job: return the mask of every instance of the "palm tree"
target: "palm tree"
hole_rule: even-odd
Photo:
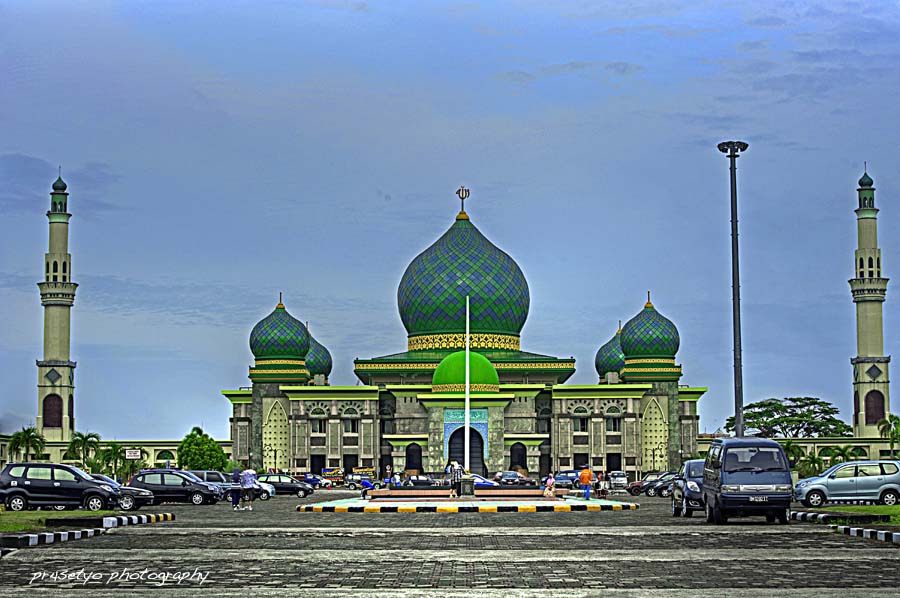
[[[139,450],[141,455],[140,459],[128,459],[123,462],[121,470],[123,479],[126,479],[137,473],[140,469],[146,467],[146,460],[149,456],[148,451],[143,448],[136,447],[132,447],[128,450]]]
[[[79,432],[75,432],[70,442],[67,450],[70,454],[77,455],[77,458],[81,461],[82,469],[85,469],[87,458],[98,450],[101,438],[98,433],[91,432],[85,433]]]
[[[830,465],[851,461],[856,459],[857,455],[854,448],[850,445],[843,445],[841,446],[833,447],[830,456]]]
[[[816,475],[825,469],[825,461],[812,451],[799,461],[799,475],[804,478]]]
[[[890,443],[890,449],[892,457],[896,458],[895,447],[896,444],[900,444],[900,416],[893,414],[888,414],[887,418],[883,419],[877,424],[880,435],[884,438],[888,439]]]
[[[791,468],[795,467],[804,456],[805,454],[804,449],[793,440],[787,440],[782,443],[782,445],[789,462]]]
[[[113,475],[112,477],[118,481],[119,465],[125,461],[125,447],[116,442],[108,442],[102,450],[102,458]]]
[[[8,452],[17,455],[21,452],[24,452],[24,460],[29,461],[29,455],[35,456],[42,453],[45,447],[46,442],[44,437],[33,427],[25,427],[11,435],[8,447]]]

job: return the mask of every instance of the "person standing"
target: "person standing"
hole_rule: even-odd
[[[252,511],[252,505],[254,498],[254,492],[257,484],[256,479],[256,473],[253,469],[249,468],[240,473],[241,480],[242,498],[242,509]]]
[[[239,503],[241,495],[241,482],[240,471],[238,467],[235,467],[231,478],[232,485],[230,491],[232,507],[234,511],[239,511]]]
[[[591,483],[593,475],[590,469],[585,465],[579,474],[579,481],[583,494],[584,499],[586,500],[590,499]]]
[[[453,490],[452,491],[451,496],[459,497],[461,494],[461,484],[464,471],[463,467],[458,462],[454,461],[451,467],[451,482]]]

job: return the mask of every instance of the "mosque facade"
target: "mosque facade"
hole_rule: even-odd
[[[530,310],[529,286],[517,262],[483,235],[462,209],[448,230],[409,264],[399,283],[397,298],[400,317],[407,331],[407,351],[354,361],[358,386],[330,386],[331,356],[282,302],[252,329],[249,344],[255,360],[249,371],[251,387],[222,391],[232,405],[232,455],[254,466],[317,472],[326,467],[392,469],[411,472],[441,472],[448,460],[463,460],[466,296],[470,303],[470,467],[477,474],[521,467],[535,474],[587,465],[595,470],[624,470],[634,476],[643,471],[676,466],[697,452],[698,402],[707,388],[681,385],[682,369],[675,362],[680,340],[677,328],[649,301],[598,350],[594,361],[599,383],[586,385],[565,384],[575,371],[575,360],[522,350],[520,334]]]

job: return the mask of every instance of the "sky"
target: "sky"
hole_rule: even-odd
[[[459,204],[454,192],[462,183],[472,190],[466,211],[484,234],[517,261],[528,279],[532,306],[521,337],[523,350],[577,359],[572,383],[597,383],[593,355],[623,321],[641,311],[649,289],[655,305],[681,332],[682,383],[710,388],[700,402],[701,430],[714,431],[733,411],[728,162],[715,145],[730,138],[750,143],[738,162],[745,400],[814,395],[835,403],[849,420],[852,398],[850,357],[855,354],[854,310],[847,281],[852,276],[857,182],[866,160],[875,184],[885,276],[900,268],[900,169],[896,149],[900,118],[900,2],[770,1],[451,2],[320,0],[301,2],[0,2],[0,379],[0,433],[33,423],[37,405],[35,360],[41,357],[42,317],[38,289],[47,243],[48,194],[59,165],[69,186],[70,242],[77,293],[72,322],[77,428],[111,439],[176,439],[198,424],[217,438],[227,439],[230,404],[219,391],[248,385],[249,331],[283,297],[287,307],[335,357],[332,384],[356,384],[351,361],[406,350],[406,336],[396,306],[397,285],[407,264],[451,226]],[[890,285],[885,310],[886,353],[899,353],[898,308]]]

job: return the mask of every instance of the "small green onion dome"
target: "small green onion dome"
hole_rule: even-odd
[[[327,379],[331,372],[333,364],[331,355],[327,348],[310,335],[309,338],[309,349],[305,358],[307,368],[311,376],[322,374]]]
[[[621,347],[620,338],[622,330],[620,328],[613,337],[613,338],[599,348],[595,357],[595,367],[597,372],[601,379],[608,373],[621,371],[625,364],[625,358]]]
[[[865,171],[864,173],[857,183],[859,183],[859,187],[864,188],[871,188],[874,183],[873,179]]]
[[[53,192],[65,192],[67,189],[67,185],[62,179],[60,175],[52,185]]]
[[[626,323],[622,329],[620,342],[625,358],[642,357],[674,358],[680,345],[680,337],[674,323],[656,311],[648,296],[648,301],[643,310]]]
[[[280,301],[274,311],[255,325],[251,332],[249,341],[251,350],[255,358],[260,359],[286,358],[291,359],[304,359],[310,347],[310,339],[307,329],[303,323],[289,314]]]
[[[449,355],[442,360],[434,371],[432,380],[433,392],[465,392],[465,351],[457,351]],[[470,351],[469,356],[470,382],[470,392],[499,392],[499,377],[497,371],[488,359],[478,352]]]

